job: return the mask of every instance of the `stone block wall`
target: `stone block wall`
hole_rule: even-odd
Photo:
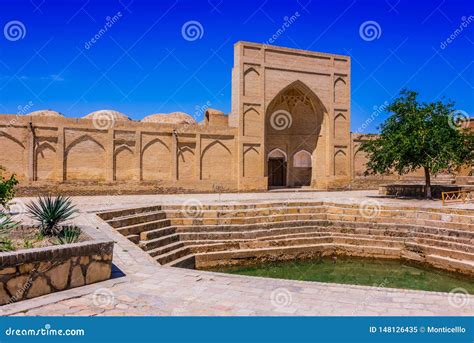
[[[29,249],[0,254],[0,305],[16,302],[67,289],[81,286],[109,279],[111,275],[111,271],[113,252],[113,241],[89,241],[79,243],[57,246]]]

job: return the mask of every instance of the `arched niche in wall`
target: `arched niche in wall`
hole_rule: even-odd
[[[244,177],[256,177],[260,176],[260,156],[259,147],[254,145],[249,145],[244,147],[244,159],[243,164],[244,162],[243,171]]]
[[[338,150],[337,150],[334,156],[334,175],[337,176],[344,176],[348,175],[347,166],[347,156],[345,151],[341,149],[340,149]]]
[[[347,85],[345,81],[342,77],[340,77],[335,80],[334,85],[334,102],[337,103],[342,103],[346,101],[347,99]]]
[[[308,186],[311,184],[312,172],[312,154],[305,150],[300,150],[293,155],[293,170],[291,175],[292,181],[294,186]]]
[[[311,168],[312,166],[312,157],[310,153],[305,150],[301,150],[294,154],[293,159],[293,166],[297,168]]]
[[[25,147],[20,140],[9,134],[0,130],[0,145],[2,152],[0,155],[0,166],[3,166],[6,170],[6,174],[9,178],[9,174],[14,173],[21,179],[25,178],[26,175],[25,170],[27,170],[27,165],[25,162],[24,157]]]
[[[152,181],[163,180],[167,180],[171,179],[171,153],[169,148],[161,138],[154,138],[143,147],[141,161],[141,169],[142,179]]]
[[[51,143],[46,141],[38,144],[35,150],[35,180],[54,180],[56,175],[55,176],[57,156],[55,147]]]
[[[349,132],[349,123],[347,119],[347,114],[344,112],[337,112],[334,118],[334,136],[336,140],[344,140],[348,138]]]
[[[244,122],[243,131],[243,135],[246,136],[260,136],[262,131],[260,125],[261,125],[260,120],[260,115],[258,111],[253,107],[248,107],[244,112],[243,120]]]
[[[115,150],[114,157],[114,180],[120,181],[124,181],[133,180],[136,172],[133,161],[134,154],[132,150],[129,146],[125,145],[121,145]]]
[[[201,160],[201,179],[206,180],[215,180],[220,181],[227,180],[231,180],[233,176],[232,171],[233,167],[232,160],[232,154],[228,147],[218,140],[216,140],[211,143],[203,150]]]
[[[358,146],[354,147],[355,151],[353,159],[353,166],[354,176],[357,177],[362,177],[366,176],[364,174],[367,169],[366,164],[368,162],[367,153],[364,153],[366,152],[360,150]]]
[[[85,134],[73,141],[65,150],[66,180],[97,180],[95,181],[105,180],[105,160],[106,162],[105,150],[102,144],[88,134]]]
[[[194,146],[183,145],[179,147],[178,154],[178,170],[177,174],[179,180],[186,181],[195,180],[195,159]]]
[[[257,96],[260,94],[259,83],[260,74],[255,67],[250,67],[245,70],[244,75],[244,95],[247,96]]]

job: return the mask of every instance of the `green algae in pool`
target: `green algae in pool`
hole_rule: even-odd
[[[209,269],[211,271],[253,276],[309,281],[314,281],[347,284],[410,289],[419,290],[448,292],[459,287],[466,289],[470,294],[474,294],[474,279],[439,270],[422,268],[418,266],[393,260],[354,258],[339,258],[335,259],[331,258],[323,258],[319,260],[311,260],[276,262],[256,265],[224,267]]]

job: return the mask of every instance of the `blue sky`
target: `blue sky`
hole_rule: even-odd
[[[196,114],[196,109],[206,105],[230,113],[231,93],[231,70],[233,63],[233,44],[239,40],[265,42],[284,24],[286,18],[298,12],[299,16],[276,41],[277,45],[352,56],[352,112],[351,131],[375,132],[387,115],[376,109],[392,99],[403,86],[419,91],[425,101],[444,97],[455,100],[456,108],[474,114],[474,16],[474,1],[350,0],[319,1],[314,0],[268,1],[244,0],[164,1],[114,0],[107,1],[1,0],[0,23],[3,35],[0,35],[0,113],[17,113],[26,106],[32,110],[53,109],[72,117],[79,117],[98,109],[111,108],[125,113],[136,120],[152,113],[178,111]],[[189,21],[197,21],[202,27],[202,36],[192,42],[183,38],[182,26]],[[360,34],[361,24],[374,20],[380,29],[376,39],[366,41]],[[115,16],[114,23],[92,44],[91,39]],[[6,31],[6,26],[19,25],[13,21],[22,23],[19,37],[12,31]],[[455,39],[442,45],[452,34]]]

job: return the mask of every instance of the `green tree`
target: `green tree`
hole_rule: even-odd
[[[4,178],[3,174],[5,170],[6,169],[1,166],[0,167],[0,204],[3,208],[7,208],[8,204],[14,197],[15,193],[15,189],[14,187],[18,184],[18,180],[16,178],[15,174],[13,174],[8,178]]]
[[[427,103],[420,103],[417,99],[418,93],[410,90],[402,90],[399,95],[387,108],[390,115],[380,127],[380,135],[362,144],[360,149],[368,154],[368,161],[366,174],[383,174],[395,171],[401,175],[423,168],[425,177],[425,194],[427,198],[431,198],[431,175],[444,170],[452,172],[464,165],[472,165],[474,154],[474,133],[461,125],[453,115],[454,103],[439,101]]]

